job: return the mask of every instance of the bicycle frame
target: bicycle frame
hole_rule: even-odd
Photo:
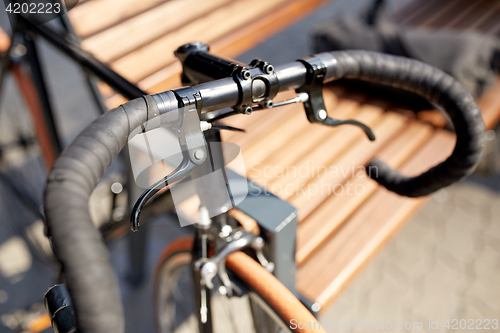
[[[23,41],[29,45],[27,55],[29,59],[31,71],[34,77],[34,87],[38,95],[41,114],[47,125],[47,133],[51,143],[49,154],[55,157],[61,153],[61,146],[45,81],[42,67],[36,47],[34,35],[42,37],[57,49],[79,64],[88,74],[96,76],[126,98],[133,99],[147,94],[135,85],[125,79],[117,73],[83,50],[76,44],[69,41],[47,27],[35,25],[18,14],[18,21],[12,34],[12,40],[18,35],[23,35]],[[200,332],[207,333],[212,333],[212,325],[210,303],[210,292],[202,285],[200,272],[196,265],[200,260],[206,259],[208,234],[207,230],[197,229],[193,250],[192,262],[193,288],[195,295],[196,310],[206,306],[206,320],[202,320],[201,313],[197,312]],[[131,248],[132,259],[131,266],[131,272],[142,272],[142,256],[137,254],[144,252],[145,242],[145,232],[135,235]],[[173,207],[168,191],[154,200],[147,208],[152,211],[160,207],[170,211]],[[104,226],[101,230],[105,239],[109,240],[115,238],[117,228],[124,228],[128,226],[128,219],[124,219],[122,222]],[[103,103],[96,86],[89,77],[89,86],[99,108],[104,111]],[[221,142],[219,131],[211,131],[211,135],[206,135],[207,142]],[[221,221],[231,221],[227,212],[214,218],[215,225],[220,225]],[[71,27],[70,23],[61,18],[67,33],[71,34]],[[12,44],[6,56],[9,60],[12,48]],[[48,166],[52,165],[53,159],[49,159]],[[224,161],[217,161],[223,165]],[[201,297],[203,292],[206,297]]]
[[[66,35],[63,36],[44,25],[36,25],[19,14],[12,14],[15,18],[11,38],[12,43],[3,58],[1,80],[5,78],[5,72],[10,68],[15,76],[37,126],[37,135],[47,169],[50,170],[54,161],[62,151],[62,144],[54,118],[54,113],[36,43],[36,36],[41,37],[82,67],[87,77],[87,82],[94,100],[101,114],[107,111],[95,82],[96,77],[101,80],[129,100],[143,96],[147,93],[111,69],[84,50],[75,42],[76,38],[70,23],[65,15],[59,17]],[[141,232],[133,238],[130,245],[131,261],[131,280],[137,284],[143,279],[143,264],[142,255],[145,251],[145,232]],[[128,216],[125,215],[122,221],[104,224],[101,229],[104,239],[109,240],[121,237],[128,226]],[[26,47],[26,56],[32,77],[25,75],[20,69],[18,64],[22,58],[11,61],[14,48],[23,43]],[[155,200],[156,204],[146,209],[153,211],[157,210],[158,203],[167,209],[172,209],[169,191],[166,191]],[[127,184],[129,191],[129,202],[134,202],[136,193],[131,193],[131,184]],[[126,161],[125,165],[130,168],[125,151],[121,157]],[[34,213],[38,213],[38,209],[34,209]]]

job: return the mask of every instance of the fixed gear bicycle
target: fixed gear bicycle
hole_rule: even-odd
[[[139,127],[150,130],[155,126],[167,126],[179,135],[179,144],[182,149],[182,161],[174,171],[147,189],[137,202],[132,212],[131,226],[134,231],[138,228],[141,209],[156,193],[217,162],[207,147],[207,143],[219,139],[218,129],[231,129],[216,121],[236,114],[248,114],[255,110],[268,110],[291,103],[304,103],[307,117],[310,122],[331,126],[348,124],[359,126],[371,141],[375,139],[370,129],[363,124],[352,120],[336,120],[328,116],[322,97],[322,87],[327,82],[343,78],[358,79],[403,89],[418,94],[443,108],[449,115],[458,137],[453,153],[443,162],[416,177],[407,177],[391,169],[381,161],[374,159],[368,167],[378,167],[378,174],[369,173],[379,184],[400,195],[416,197],[430,194],[468,176],[478,164],[482,152],[484,128],[480,110],[469,93],[450,76],[437,69],[414,60],[365,51],[349,51],[322,53],[274,68],[270,63],[256,59],[248,66],[216,57],[208,53],[208,47],[200,43],[183,45],[176,53],[183,64],[183,81],[188,87],[138,98],[102,115],[82,132],[57,160],[49,177],[45,195],[45,209],[49,233],[75,309],[77,332],[124,332],[124,319],[117,282],[106,248],[98,231],[94,228],[88,212],[88,199],[100,177],[127,142],[128,136]],[[238,308],[238,318],[247,312],[250,324],[240,331],[270,332],[279,330],[296,332],[321,331],[320,328],[309,329],[289,326],[291,318],[301,323],[314,321],[314,317],[270,272],[273,266],[262,253],[265,239],[243,229],[226,213],[206,217],[198,222],[194,237],[176,241],[167,248],[156,270],[155,285],[155,305],[159,332],[211,332],[219,327],[216,321],[220,319],[232,331],[238,331],[231,321],[235,314],[227,311],[229,302],[242,301],[247,304]],[[297,90],[297,98],[279,102],[273,101],[278,93],[287,90]],[[175,119],[172,123],[151,120],[163,118]],[[177,291],[187,291],[180,299]],[[195,127],[189,119],[198,119]],[[201,211],[206,208],[201,200]]]

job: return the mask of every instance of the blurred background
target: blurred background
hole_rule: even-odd
[[[487,132],[486,153],[477,172],[465,181],[435,194],[352,281],[330,306],[322,311],[321,318],[342,322],[352,320],[407,322],[438,320],[443,323],[448,319],[498,319],[500,308],[500,188],[498,133],[497,127]],[[426,34],[408,32],[402,36],[409,46],[402,52],[425,61],[435,61],[446,70],[453,71],[449,63],[453,61],[468,68],[456,72],[468,89],[478,98],[496,84],[498,64],[476,61],[496,52],[500,53],[500,45],[494,37],[483,40],[483,36],[497,36],[500,32],[500,1],[445,1],[433,11],[422,9],[425,1],[420,1],[420,6],[408,7],[412,0],[387,0],[378,24],[365,27],[359,17],[365,17],[374,0],[337,0],[325,3],[304,17],[237,56],[237,60],[246,63],[257,57],[275,64],[282,64],[326,49],[356,48],[356,42],[384,51],[398,49],[397,42],[369,44],[377,38],[369,33],[386,33],[389,37],[398,32],[397,24],[420,25],[427,28]],[[32,332],[19,324],[43,312],[43,294],[55,281],[56,265],[46,238],[40,212],[47,171],[34,131],[35,126],[12,73],[7,73],[3,81],[0,108],[0,332]],[[67,144],[99,114],[81,68],[42,39],[37,39],[37,45],[63,146]],[[130,233],[108,244],[119,277],[127,316],[127,332],[150,332],[154,330],[150,280],[154,265],[162,249],[175,238],[190,231],[179,227],[175,217],[163,216],[151,220],[148,231],[144,282],[138,287],[133,286],[128,270]],[[433,107],[413,98],[350,83],[348,88],[373,93],[382,98],[395,98],[403,110],[414,107],[423,111]],[[472,32],[459,46],[450,46],[440,39],[426,38],[436,30]],[[94,199],[96,220],[112,198],[106,189],[98,187]],[[3,3],[0,10],[0,25],[7,33],[11,30]],[[119,163],[111,168],[110,175],[122,169]],[[483,13],[472,17],[467,15],[482,8]],[[49,26],[59,30],[58,22],[48,22]],[[446,55],[441,58],[434,49],[442,50]],[[410,328],[408,332],[429,331]],[[441,324],[437,331],[447,331]],[[390,17],[400,16],[398,23]],[[470,48],[484,52],[470,52]]]

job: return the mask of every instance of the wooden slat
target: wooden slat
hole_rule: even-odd
[[[316,124],[308,124],[302,132],[293,134],[294,137],[285,144],[274,150],[267,153],[265,158],[249,161],[251,174],[247,175],[251,178],[255,178],[260,179],[253,173],[264,173],[267,169],[279,166],[284,167],[295,164],[301,157],[307,155],[311,149],[319,145],[335,133],[336,129]],[[335,117],[341,119],[353,119],[359,111],[359,105],[352,100],[342,99],[335,106]],[[264,180],[268,180],[267,177],[263,177]],[[327,104],[331,108],[331,104]]]
[[[260,16],[264,12],[273,10],[273,8],[284,4],[288,0],[240,0],[223,7],[177,30],[176,33],[167,35],[111,63],[111,67],[130,81],[136,82],[152,74],[162,68],[174,62],[176,59],[173,52],[178,46],[190,41],[194,38],[202,42],[209,44],[217,38],[237,28],[246,24]],[[236,13],[244,13],[244,15],[236,15]]]
[[[259,120],[254,121],[243,127],[247,131],[244,133],[223,133],[223,140],[227,140],[229,142],[237,143],[242,150],[249,146],[256,140],[266,133],[270,132],[282,119],[286,119],[292,115],[304,112],[298,108],[289,106],[277,109],[270,112],[256,112],[249,116],[241,116],[249,118],[259,116]]]
[[[418,27],[422,27],[449,28],[467,30],[479,29],[481,31],[488,33],[495,33],[496,29],[500,30],[500,23],[498,28],[495,28],[500,15],[500,2],[493,0],[483,0],[471,1],[467,0],[435,1],[418,1],[416,0],[403,7],[396,13],[392,16],[397,22]]]
[[[270,131],[261,136],[258,140],[254,140],[251,145],[246,148],[243,153],[244,160],[255,161],[261,161],[269,151],[273,151],[286,143],[295,133],[299,133],[304,130],[307,124],[307,119],[304,113],[298,104],[290,108],[295,110],[277,123],[274,124],[274,128]]]
[[[289,195],[295,193],[300,186],[307,182],[307,178],[297,179],[292,175],[288,175],[285,171],[289,168],[292,170],[307,170],[310,166],[307,162],[314,161],[317,166],[324,165],[344,152],[354,142],[362,137],[361,133],[350,132],[345,128],[340,127],[336,128],[318,128],[318,130],[324,134],[316,144],[308,138],[301,143],[305,146],[300,149],[304,154],[298,154],[292,145],[283,148],[283,152],[290,152],[290,154],[274,164],[257,160],[251,160],[245,159],[247,167],[250,171],[248,177],[262,186],[266,187],[287,188],[292,184],[293,191]],[[363,111],[359,109],[359,105],[347,100],[342,100],[338,105],[351,115],[353,119],[362,119],[371,125],[376,124],[380,119],[381,113]],[[289,197],[282,194],[275,193],[285,199]],[[318,127],[318,125],[309,125],[311,127]],[[273,154],[269,154],[268,158],[272,158]],[[336,148],[331,149],[334,144]]]
[[[245,230],[253,233],[259,235],[260,233],[260,228],[257,222],[252,218],[247,215],[241,211],[236,209],[232,209],[229,211],[229,215],[236,219],[242,226]]]
[[[495,11],[499,9],[500,3],[495,1],[487,0],[482,1],[472,2],[470,3],[475,4],[477,5],[472,7],[474,8],[472,10],[468,8],[463,11],[462,18],[456,22],[453,26],[454,29],[459,30],[470,30],[481,29],[481,26],[493,15],[495,15]]]
[[[499,7],[498,4],[493,8],[492,8],[476,23],[471,27],[466,30],[471,30],[475,29],[480,30],[480,31],[489,33],[492,27],[499,22],[500,10],[500,5]]]
[[[223,132],[223,141],[235,143],[242,149],[242,154],[245,164],[238,166],[242,168],[232,170],[253,179],[247,172],[252,173],[256,171],[254,164],[256,160],[249,158],[254,150],[254,155],[260,153],[255,151],[255,146],[260,143],[267,144],[262,151],[267,156],[274,151],[269,146],[269,142],[277,146],[274,148],[279,150],[287,142],[282,139],[284,137],[303,132],[303,127],[308,126],[308,122],[305,116],[305,112],[302,105],[297,104],[274,110],[270,110],[256,113],[262,117],[247,123],[246,118],[250,117],[241,115],[237,122],[233,120],[230,124],[234,126],[247,129],[248,133],[234,132]],[[337,102],[338,97],[329,89],[325,89],[325,102],[329,108]],[[269,137],[271,136],[277,136],[277,138]],[[250,132],[252,135],[245,135]],[[276,144],[281,141],[281,145]],[[282,112],[275,112],[279,110]]]
[[[478,7],[480,12],[484,11],[484,6],[488,4],[489,0],[477,0],[475,1],[470,1],[458,12],[456,16],[452,16],[452,18],[444,22],[443,28],[455,28],[461,24],[468,24],[468,20],[477,20],[476,16],[478,15]]]
[[[176,34],[175,30],[187,24],[196,23],[195,21],[205,14],[213,11],[219,7],[233,1],[231,0],[213,0],[209,1],[189,0],[171,0],[157,6],[153,9],[93,36],[82,41],[81,47],[90,52],[97,55],[100,60],[104,62],[109,62],[137,49],[142,46],[146,45],[158,38],[166,35],[170,33]]]
[[[487,33],[492,35],[496,35],[500,34],[500,21],[497,21],[493,26],[486,31]]]
[[[343,184],[345,190],[339,195],[332,195],[306,219],[299,226],[297,233],[297,247],[296,260],[298,265],[302,265],[317,250],[327,241],[338,229],[373,193],[378,188],[377,183],[367,177],[366,173],[356,173],[355,176]],[[411,157],[411,155],[429,139],[433,131],[432,127],[426,124],[415,121],[410,124],[406,130],[402,133],[378,154],[379,158],[384,161],[392,168],[398,168]]]
[[[289,198],[290,202],[299,209],[299,222],[305,218],[311,213],[325,200],[333,193],[335,193],[337,187],[346,181],[352,172],[364,172],[363,166],[367,164],[377,153],[386,144],[405,127],[407,119],[399,114],[391,112],[386,112],[383,117],[382,121],[373,128],[373,130],[377,138],[374,142],[370,142],[366,137],[360,140],[337,159],[327,166],[327,172],[323,172],[320,177],[317,177],[305,185],[293,196]],[[318,194],[311,193],[311,189],[318,189]],[[331,172],[330,170],[336,170],[339,172]]]
[[[232,126],[244,129],[246,132],[244,133],[232,131],[222,131],[221,133],[223,141],[227,142],[231,142],[240,144],[241,143],[238,138],[246,137],[246,136],[250,131],[254,132],[259,130],[258,124],[262,124],[263,122],[267,122],[272,113],[279,113],[282,117],[286,117],[290,111],[282,109],[277,109],[273,110],[267,110],[262,112],[258,111],[254,112],[249,116],[244,114],[231,116],[220,121],[219,122]],[[293,97],[295,94],[291,92],[285,92],[279,94],[276,98],[280,100],[285,100]],[[278,120],[280,117],[274,115],[274,119]],[[249,127],[253,125],[253,128]],[[273,112],[278,111],[280,112]]]
[[[292,106],[299,111],[293,116],[288,117],[282,121],[271,131],[260,137],[259,140],[252,142],[252,145],[243,151],[243,156],[247,164],[261,163],[261,162],[280,150],[281,148],[291,144],[290,142],[296,137],[302,134],[306,134],[309,129],[313,129],[316,133],[312,134],[313,137],[302,138],[307,140],[297,143],[309,148],[314,146],[314,138],[319,135],[323,139],[332,134],[332,128],[316,124],[314,125],[309,123],[301,104]],[[343,109],[342,104],[348,100],[344,99],[335,106],[341,116],[348,115],[354,110],[356,103],[350,103],[351,105]],[[293,153],[294,156],[301,156],[296,149]],[[283,160],[281,163],[285,163]]]
[[[68,14],[76,33],[81,37],[85,37],[112,26],[117,23],[139,14],[167,0],[143,0],[139,1],[133,0],[98,0],[81,3],[71,10]]]
[[[242,53],[242,50],[248,50],[270,36],[311,13],[322,5],[332,1],[333,0],[297,0],[290,1],[285,5],[275,8],[266,15],[262,15],[255,21],[230,34],[223,35],[212,43],[211,47],[214,52],[223,56],[231,58],[235,57]]]
[[[447,2],[449,0],[441,0],[433,1],[419,0],[418,3],[419,4],[416,9],[412,10],[410,14],[406,16],[400,18],[399,24],[403,24],[412,25],[416,20],[422,19],[422,16],[425,16],[427,12],[431,12],[430,11],[429,9],[433,8],[438,7]]]
[[[308,182],[308,179],[304,177],[299,177],[292,171],[296,170],[298,175],[298,170],[309,170],[311,166],[311,161],[314,161],[314,166],[319,167],[329,165],[333,162],[356,142],[362,140],[367,140],[363,133],[358,129],[353,128],[350,126],[341,126],[335,129],[332,129],[332,133],[322,142],[318,145],[314,147],[306,154],[301,156],[299,160],[291,165],[290,172],[279,175],[274,174],[268,175],[262,175],[258,182],[265,184],[270,184],[278,188],[286,188],[290,184],[294,184],[293,191],[288,191],[288,194],[282,193],[281,197],[286,199],[295,194],[297,190]],[[362,121],[370,127],[377,126],[382,119],[383,108],[371,105],[363,105],[353,118]]]
[[[330,0],[294,0],[264,15],[259,16],[256,20],[251,23],[222,36],[211,43],[211,51],[223,57],[234,58],[253,47],[262,41],[300,19]],[[175,79],[179,76],[172,77],[172,73],[176,74],[180,71],[180,67],[171,66],[173,67],[166,68],[139,82],[140,88],[152,92],[158,92],[167,90],[177,86],[179,81]]]
[[[241,149],[245,149],[254,142],[271,130],[284,119],[288,118],[293,114],[298,113],[305,114],[302,104],[297,104],[270,110],[252,112],[251,116],[243,115],[238,115],[222,120],[223,123],[240,128],[245,129],[246,133],[223,131],[221,132],[222,138],[224,142],[230,142],[238,144]],[[324,95],[325,103],[328,108],[336,104],[339,98],[355,98],[360,94],[347,93],[344,89],[336,87],[329,87],[324,89]],[[286,100],[295,97],[297,93],[290,91],[279,93],[275,100]]]
[[[297,289],[308,298],[320,303],[323,307],[328,305],[345,287],[363,266],[388,240],[398,229],[426,199],[414,199],[402,197],[390,192],[383,188],[378,188],[375,193],[340,229],[336,235],[309,260],[304,263],[298,270],[298,276]],[[413,175],[418,174],[440,161],[451,153],[455,140],[454,134],[441,130],[436,132],[423,148],[418,151],[401,170],[404,174]]]
[[[446,2],[441,4],[438,7],[437,5],[430,10],[424,12],[422,16],[418,19],[412,21],[411,24],[416,26],[423,27],[431,27],[441,23],[444,21],[448,21],[450,17],[453,17],[457,15],[462,11],[459,10],[469,2],[469,0],[447,0]]]
[[[249,49],[270,36],[308,14],[330,0],[290,0],[286,4],[265,13],[253,21],[222,36],[210,43],[211,48],[211,52],[227,58],[233,58]],[[175,62],[161,69],[141,80],[137,83],[140,88],[150,93],[155,93],[181,86],[180,78],[181,66],[179,62]],[[106,100],[107,107],[111,109],[127,101],[119,95],[115,95]],[[190,40],[197,39],[193,36]]]
[[[398,22],[402,22],[404,20],[408,20],[412,18],[410,17],[417,14],[415,13],[421,10],[422,10],[422,5],[426,3],[429,3],[429,1],[421,0],[414,0],[412,1],[411,1],[405,5],[397,8],[397,10],[391,14],[391,18]]]

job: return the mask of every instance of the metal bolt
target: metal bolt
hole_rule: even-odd
[[[208,263],[206,267],[207,267],[207,272],[210,273],[214,273],[216,269],[215,265],[212,263]]]
[[[318,117],[322,120],[326,119],[327,117],[327,113],[326,111],[322,109],[323,110],[319,110],[318,113]]]
[[[263,106],[265,108],[272,108],[273,106],[273,101],[271,100],[266,100]]]
[[[220,286],[218,289],[220,295],[227,295],[227,288],[224,286]]]
[[[197,227],[199,227],[201,229],[208,229],[211,225],[211,221],[208,209],[204,206],[203,206],[199,208],[199,222],[197,223]]]
[[[123,188],[123,186],[122,184],[118,182],[114,182],[111,186],[111,190],[114,194],[118,194],[122,192]]]
[[[261,249],[264,245],[264,240],[260,237],[258,237],[253,240],[253,246],[257,249]]]
[[[226,226],[222,227],[221,231],[219,235],[222,237],[226,237],[230,235],[232,231],[232,227],[228,225],[224,225]]]
[[[252,112],[252,107],[250,106],[248,106],[244,108],[244,113],[248,115],[250,115]]]
[[[194,156],[197,160],[202,160],[204,158],[205,154],[203,150],[199,149],[195,151]]]
[[[270,74],[274,71],[274,67],[273,66],[269,64],[270,65],[266,65],[264,68],[265,73]]]
[[[311,306],[311,310],[314,312],[319,312],[321,308],[321,305],[319,303],[315,303]]]
[[[26,46],[22,44],[17,44],[13,49],[14,52],[13,52],[16,57],[21,57],[25,55],[27,51]]]
[[[245,80],[246,80],[250,79],[251,75],[251,73],[247,70],[243,70],[241,73],[242,78]]]

